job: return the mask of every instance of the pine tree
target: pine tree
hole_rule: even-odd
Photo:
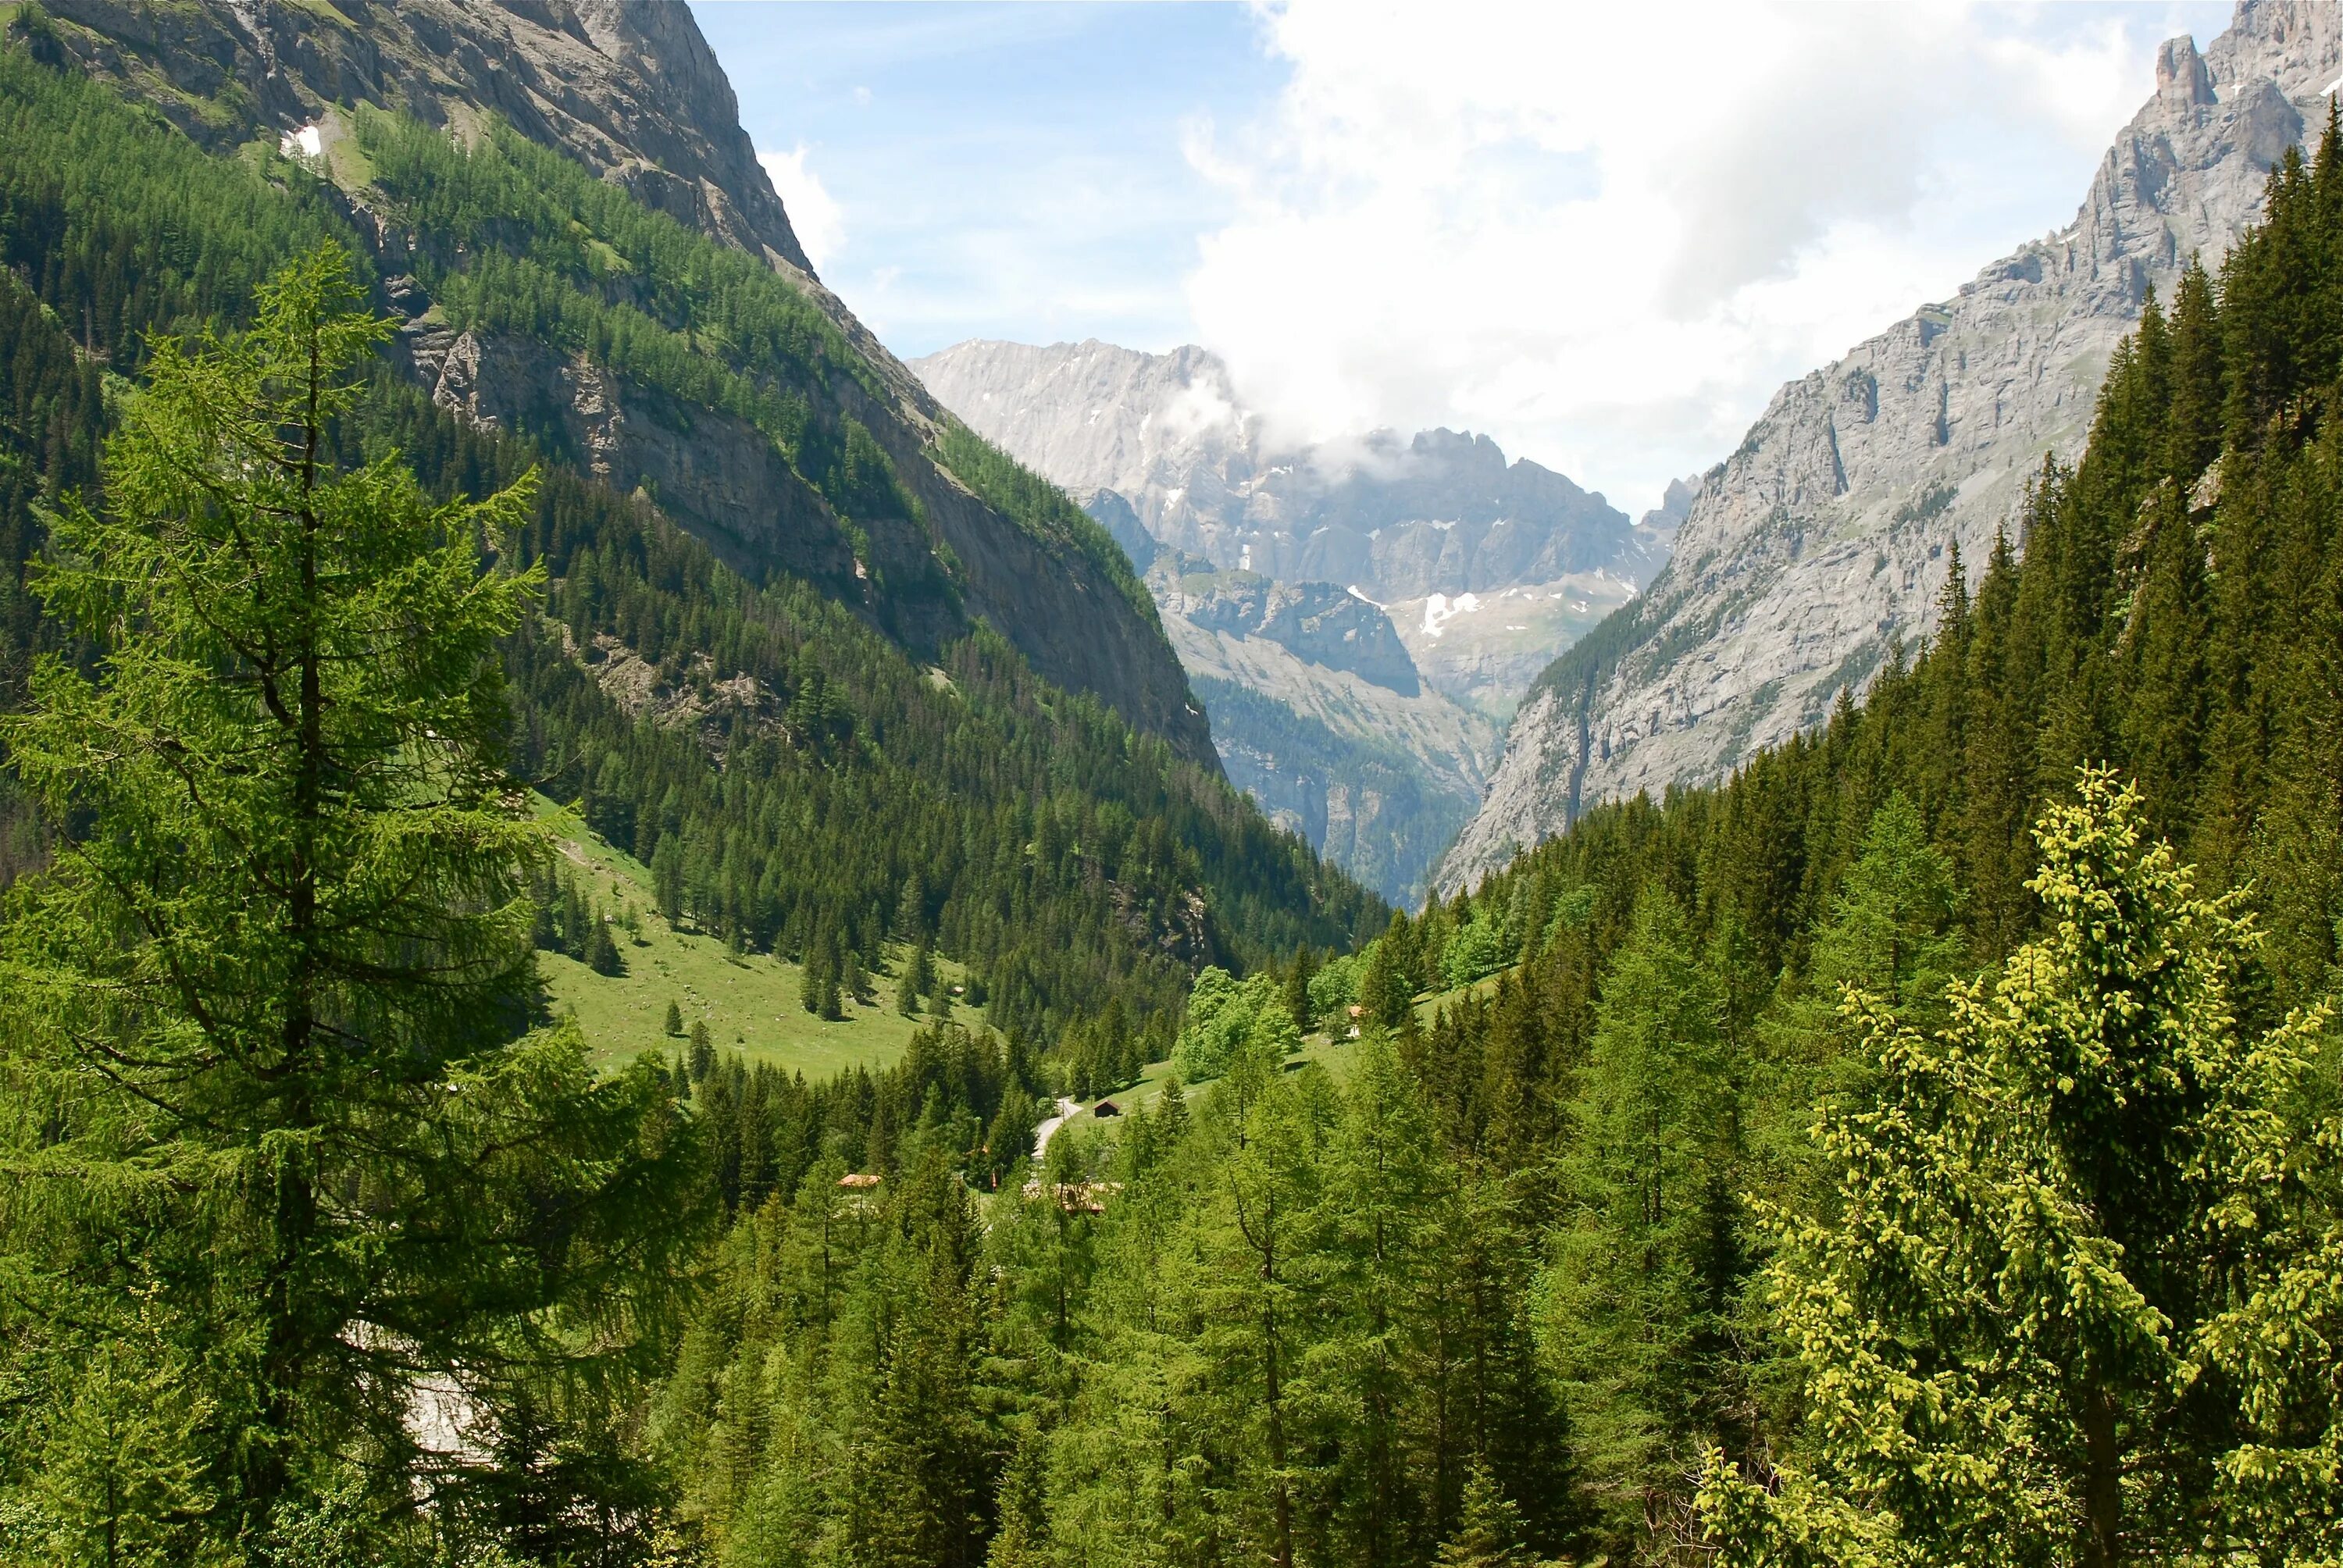
[[[679,1003],[671,999],[667,1007],[663,1032],[669,1037],[681,1037],[685,1029],[683,1018]]]

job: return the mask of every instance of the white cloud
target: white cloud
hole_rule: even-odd
[[[790,153],[761,152],[757,156],[779,195],[793,231],[818,272],[825,268],[828,262],[846,243],[842,212],[838,203],[808,165],[809,147],[800,141]]]
[[[2152,47],[2176,26],[2171,13],[1933,4],[1854,5],[1725,0],[1668,7],[1516,5],[1493,0],[1291,0],[1262,15],[1269,45],[1292,68],[1281,99],[1256,124],[1191,127],[1189,161],[1232,198],[1237,216],[1202,238],[1186,297],[1202,340],[1225,356],[1242,395],[1290,435],[1322,437],[1374,425],[1470,427],[1604,490],[1631,511],[1655,502],[1668,477],[1706,466],[1730,448],[1780,381],[1835,357],[2026,239],[2069,220],[2102,150],[2152,89]]]

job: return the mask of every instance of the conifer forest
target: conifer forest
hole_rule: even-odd
[[[485,112],[464,136],[396,106],[339,110],[329,178],[269,135],[201,135],[78,65],[71,7],[0,6],[0,1563],[81,1568],[1334,1568],[2343,1563],[2343,127],[2278,157],[2244,236],[2145,303],[2106,374],[2079,457],[2044,457],[1989,554],[1941,553],[1931,627],[1810,729],[1704,783],[1599,803],[1457,893],[1395,910],[1229,785],[1207,745],[985,612],[971,517],[1160,646],[1159,612],[1120,545],[1060,489],[949,414],[896,423],[890,367],[799,279]],[[596,369],[678,429],[744,431],[825,532],[798,558],[717,535],[552,409],[478,417],[413,370],[419,347],[456,335]],[[852,1066],[809,1068],[657,984],[688,940],[719,976],[779,976],[774,1030],[897,1030]],[[640,1020],[607,1026],[555,996],[548,976],[646,988]],[[1599,628],[1541,678],[1552,690],[1600,679],[1616,653]]]

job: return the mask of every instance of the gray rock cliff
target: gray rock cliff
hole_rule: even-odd
[[[2327,95],[2343,75],[2343,19],[2334,0],[2245,0],[2228,30],[2201,54],[2187,37],[2163,45],[2152,95],[2108,151],[2072,224],[1984,269],[1951,300],[1927,306],[1831,365],[1783,387],[1733,455],[1704,476],[1674,538],[1672,560],[1640,598],[1544,674],[1520,709],[1487,799],[1443,866],[1440,885],[1453,890],[1564,826],[1587,804],[1720,779],[1745,756],[1824,719],[1842,686],[1861,691],[1896,648],[1925,639],[1952,543],[1981,564],[1997,530],[2019,533],[2024,487],[2047,453],[2069,460],[2081,449],[2107,360],[2153,287],[2165,297],[2192,254],[2211,266],[2258,214],[2268,169],[2326,114]]]
[[[1388,617],[1379,607],[1325,583],[1282,583],[1250,573],[1214,573],[1172,578],[1156,591],[1161,609],[1209,630],[1267,638],[1308,662],[1328,669],[1351,671],[1371,683],[1410,698],[1423,690],[1417,669]]]

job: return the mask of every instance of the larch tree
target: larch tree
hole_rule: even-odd
[[[654,1340],[669,1321],[682,1252],[698,1235],[693,1141],[649,1069],[598,1079],[570,1028],[525,1032],[532,988],[529,885],[548,848],[501,762],[508,714],[498,655],[538,579],[485,561],[529,504],[527,484],[480,501],[433,505],[393,456],[345,471],[329,456],[386,324],[360,311],[345,256],[328,246],[291,264],[259,293],[256,326],[235,339],[159,340],[105,457],[105,507],[63,506],[36,588],[97,652],[90,666],[43,659],[25,710],[0,720],[0,742],[54,830],[54,863],[9,890],[0,925],[0,1318],[11,1380],[47,1392],[11,1440],[35,1446],[52,1483],[32,1514],[68,1561],[119,1538],[101,1493],[63,1498],[76,1475],[191,1532],[214,1546],[267,1536],[324,1495],[358,1488],[374,1517],[410,1519],[425,1483],[458,1481],[527,1388],[575,1395]],[[444,1389],[475,1447],[434,1439],[417,1413],[423,1387]],[[107,1412],[125,1389],[149,1409],[133,1442]],[[85,1437],[145,1472],[89,1465]]]

